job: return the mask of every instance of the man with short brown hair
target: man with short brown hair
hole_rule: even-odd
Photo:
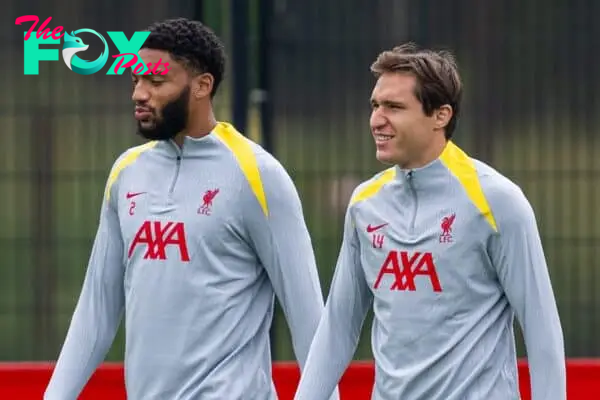
[[[520,188],[491,167],[468,156],[450,140],[455,130],[462,96],[462,83],[451,53],[419,49],[409,43],[380,54],[371,69],[377,79],[371,98],[372,109],[370,124],[378,160],[391,167],[358,186],[352,196],[346,215],[343,241],[326,307],[313,341],[295,400],[324,400],[330,395],[353,356],[367,311],[373,305],[372,345],[375,361],[375,380],[372,399],[433,400],[506,400],[519,398],[513,323],[515,313],[523,330],[530,368],[533,400],[566,400],[566,377],[562,329],[533,210]]]

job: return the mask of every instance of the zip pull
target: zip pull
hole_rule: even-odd
[[[178,162],[180,160],[183,154],[183,148],[178,145],[175,141],[174,139],[171,139],[169,140],[176,154]]]
[[[414,178],[414,171],[412,170],[406,174],[406,181],[408,185],[411,190],[414,190],[414,183],[415,185]]]

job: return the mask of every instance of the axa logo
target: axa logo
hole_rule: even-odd
[[[25,33],[24,40],[24,75],[39,75],[39,61],[59,61],[59,50],[51,48],[40,48],[41,45],[57,45],[63,38],[62,51],[62,58],[67,67],[74,72],[83,75],[91,75],[101,70],[109,59],[109,45],[104,36],[92,29],[81,29],[69,32],[63,32],[64,26],[58,26],[51,31],[46,27],[53,18],[49,16],[38,28],[39,17],[35,15],[24,15],[15,20],[16,26],[28,22],[33,23]],[[150,32],[135,32],[129,40],[122,31],[106,32],[120,53],[112,56],[115,60],[106,75],[120,75],[131,66],[135,74],[166,74],[169,70],[168,63],[164,63],[160,60],[156,65],[147,65],[139,59],[138,52],[150,34]],[[99,39],[102,44],[103,49],[99,57],[92,61],[84,60],[78,56],[91,47],[81,38],[82,34],[90,34]]]
[[[188,262],[190,261],[184,223],[180,222],[144,221],[138,230],[134,238],[129,247],[128,256],[130,259],[138,247],[144,250],[143,259],[158,260],[167,260],[167,248],[171,246],[178,249],[181,262]]]
[[[414,291],[417,289],[416,278],[421,277],[428,277],[432,288],[434,292],[441,292],[442,288],[439,279],[433,257],[430,252],[418,252],[398,251],[394,250],[389,252],[379,271],[378,275],[374,284],[374,289],[386,288],[390,290],[407,291]]]

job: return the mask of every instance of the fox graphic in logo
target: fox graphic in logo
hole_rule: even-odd
[[[442,243],[451,243],[452,241],[452,225],[454,222],[456,216],[457,215],[453,214],[452,215],[444,217],[442,220],[440,227],[441,227],[442,232],[439,238],[439,242]]]
[[[109,48],[105,39],[95,31],[90,29],[81,29],[69,34],[65,32],[64,39],[63,49],[62,51],[63,59],[68,68],[77,73],[84,75],[89,75],[98,72],[105,64],[108,59],[109,54],[108,52]],[[101,39],[105,47],[99,58],[94,61],[84,61],[75,54],[86,50],[90,47],[88,46],[76,35],[80,33],[92,33]]]
[[[202,199],[203,203],[198,210],[198,214],[205,215],[211,215],[211,208],[213,204],[213,201],[216,196],[219,192],[220,191],[217,187],[217,189],[209,190],[205,192]]]

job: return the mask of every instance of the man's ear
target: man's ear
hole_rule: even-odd
[[[192,94],[195,99],[200,99],[205,97],[210,96],[214,83],[214,78],[211,74],[207,73],[203,73],[193,78],[192,85]]]
[[[453,115],[453,110],[451,106],[446,104],[442,106],[438,109],[434,111],[435,123],[435,129],[444,129],[449,123]]]

